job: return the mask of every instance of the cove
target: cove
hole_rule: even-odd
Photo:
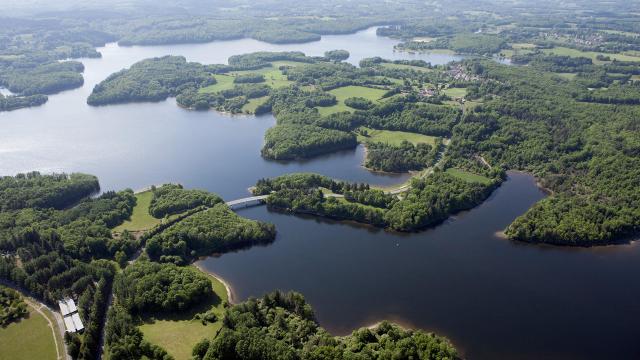
[[[273,116],[232,116],[211,111],[199,112],[179,108],[173,99],[157,103],[139,103],[93,107],[87,105],[86,100],[94,86],[111,74],[146,58],[168,55],[183,55],[189,60],[207,64],[226,63],[229,56],[259,51],[302,51],[309,55],[322,55],[326,50],[346,49],[351,52],[350,62],[357,64],[364,57],[380,56],[395,59],[399,58],[422,59],[440,65],[461,57],[443,54],[411,54],[393,52],[393,46],[399,41],[376,36],[375,27],[349,35],[324,36],[320,41],[302,44],[275,45],[249,39],[182,45],[120,47],[113,43],[98,49],[104,55],[98,59],[80,59],[85,66],[85,84],[80,88],[52,95],[44,106],[0,113],[0,175],[7,175],[36,170],[43,172],[84,172],[98,175],[103,190],[138,189],[154,184],[172,182],[213,191],[228,199],[246,196],[247,188],[263,177],[271,177],[291,172],[315,172],[345,180],[382,185],[390,185],[404,182],[409,176],[372,173],[362,167],[364,153],[362,148],[298,162],[273,162],[262,159],[260,155],[264,132],[276,123]]]
[[[340,335],[350,333],[353,329],[387,319],[411,327],[427,329],[450,338],[466,359],[569,359],[638,358],[640,351],[636,321],[640,316],[640,284],[634,279],[640,268],[640,248],[635,245],[575,249],[521,244],[498,238],[496,234],[545,195],[536,186],[532,176],[510,171],[508,180],[484,203],[471,211],[459,214],[438,227],[415,234],[398,234],[355,225],[315,218],[293,216],[269,211],[264,207],[241,210],[240,215],[274,223],[278,231],[276,241],[269,246],[253,248],[200,261],[198,265],[230,282],[236,302],[277,289],[300,291],[315,308],[319,323],[332,333]]]

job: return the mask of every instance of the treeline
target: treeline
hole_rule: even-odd
[[[84,70],[83,64],[76,61],[65,61],[34,65],[33,67],[25,66],[20,66],[14,63],[4,63],[0,62],[0,86],[6,87],[13,93],[26,96],[33,95],[51,94],[70,89],[82,86],[84,81],[81,74]]]
[[[585,90],[576,95],[576,99],[580,101],[608,104],[635,105],[640,105],[640,81],[628,84],[611,84],[608,88],[591,90]]]
[[[532,53],[515,55],[511,57],[511,63],[521,65],[528,64],[549,72],[570,73],[593,71],[593,63],[592,59],[584,57],[574,57],[549,54],[548,55],[541,52],[536,52]]]
[[[180,56],[166,56],[160,58],[146,59],[134,64],[128,69],[122,70],[109,76],[103,81],[95,86],[87,101],[89,105],[101,105],[141,101],[161,101],[171,96],[175,96],[183,90],[189,87],[201,87],[214,84],[216,80],[202,64],[187,62],[185,58]]]
[[[422,178],[412,180],[411,187],[402,200],[398,202],[384,215],[392,229],[400,231],[415,231],[438,224],[447,219],[452,214],[475,207],[484,201],[500,183],[502,179],[494,179],[489,185],[460,179],[441,171],[435,171],[432,175]]]
[[[17,322],[21,319],[27,317],[28,314],[27,305],[23,300],[19,293],[12,289],[0,285],[0,327],[4,328],[13,322]]]
[[[251,99],[262,97],[270,94],[271,89],[267,84],[251,83],[236,84],[233,88],[223,90],[213,93],[200,91],[196,88],[188,88],[182,91],[176,98],[177,103],[181,106],[186,108],[198,110],[206,110],[211,108],[232,113],[241,113],[244,105]]]
[[[371,141],[367,142],[367,156],[365,162],[365,166],[373,170],[389,172],[405,172],[415,170],[420,170],[435,164],[443,146],[441,140],[435,147],[425,143],[420,143],[415,145],[405,140],[399,145],[393,145],[381,142],[375,142]]]
[[[41,175],[38,171],[14,176],[8,176],[0,177],[0,211],[15,210],[27,208],[50,208],[63,209],[100,190],[98,180],[95,176],[77,173],[68,175],[64,174]]]
[[[422,51],[440,49],[448,49],[461,54],[489,55],[497,53],[507,45],[506,41],[498,36],[486,34],[464,33],[460,33],[449,37],[441,37],[429,42],[421,41],[410,41],[399,44],[395,47],[401,50],[418,51]]]
[[[221,198],[215,194],[201,190],[185,190],[182,185],[166,184],[159,187],[153,186],[151,190],[153,194],[149,209],[150,214],[157,218],[161,218],[170,215],[178,214],[201,206],[212,207],[217,204],[223,202]]]
[[[163,349],[146,341],[143,335],[132,316],[128,313],[124,307],[118,304],[116,298],[116,303],[110,308],[107,314],[105,333],[105,340],[104,357],[111,360],[151,359],[154,360],[172,360],[173,358]]]
[[[318,325],[311,307],[299,293],[282,293],[277,291],[265,295],[260,299],[250,299],[243,303],[232,306],[225,313],[222,329],[215,338],[203,340],[193,348],[193,359],[261,359],[265,360],[296,359],[344,359],[369,358],[373,359],[396,358],[404,358],[450,360],[457,359],[457,352],[451,343],[444,338],[418,330],[406,330],[385,321],[374,328],[365,328],[354,331],[351,335],[343,337],[333,337]]]
[[[209,255],[213,253],[220,253],[256,244],[272,242],[275,238],[275,227],[270,224],[246,219],[239,216],[232,211],[224,204],[217,204],[211,208],[187,217],[148,239],[146,245],[146,251],[152,259],[177,264],[184,264],[198,256]]]
[[[503,180],[498,176],[487,184],[458,178],[441,171],[436,171],[428,177],[413,180],[410,188],[401,199],[389,194],[363,186],[335,181],[317,174],[294,174],[281,176],[273,179],[260,179],[253,192],[257,194],[268,194],[267,203],[270,208],[302,214],[310,214],[342,220],[351,220],[376,226],[401,231],[415,231],[438,224],[454,213],[475,207],[485,200]],[[344,198],[338,195],[325,195],[320,188],[330,189],[334,194],[344,194]],[[503,175],[499,171],[497,176]]]
[[[286,160],[306,158],[321,154],[347,149],[351,149],[357,147],[357,139],[354,134],[336,130],[324,128],[312,125],[308,125],[286,124],[287,125],[279,125],[268,130],[265,135],[265,143],[261,152],[263,157],[270,159],[281,160]]]
[[[124,307],[129,314],[154,313],[160,312],[169,313],[183,311],[211,296],[212,290],[211,280],[205,275],[188,267],[179,267],[173,264],[162,264],[145,260],[139,260],[125,268],[123,272],[117,276],[114,282],[114,293],[118,300],[118,304]]]
[[[0,111],[9,111],[34,106],[38,106],[43,104],[48,101],[48,97],[45,95],[18,96],[5,96],[0,93]]]

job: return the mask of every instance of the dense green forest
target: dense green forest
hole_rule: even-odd
[[[96,356],[112,278],[117,270],[115,264],[108,260],[118,252],[132,254],[137,246],[135,239],[129,236],[113,237],[109,228],[118,224],[131,215],[136,199],[130,190],[119,192],[106,192],[97,198],[85,198],[99,189],[97,180],[94,176],[79,174],[41,175],[37,172],[2,178],[3,205],[0,214],[0,251],[3,255],[0,259],[0,278],[10,282],[29,292],[33,296],[51,305],[64,296],[75,297],[85,328],[84,334],[67,334],[68,350],[71,356],[78,359],[92,359]],[[73,208],[68,206],[77,203]]]
[[[156,259],[162,262],[172,262],[178,264],[183,264],[197,256],[223,252],[260,243],[267,243],[273,241],[275,237],[275,227],[269,224],[245,219],[237,215],[224,204],[217,204],[209,209],[199,212],[180,221],[158,234],[150,238],[147,242],[146,251],[152,259]]]
[[[349,336],[341,337],[334,337],[318,325],[311,307],[299,293],[282,293],[277,291],[265,295],[259,299],[250,299],[245,302],[233,306],[227,310],[224,316],[222,329],[215,338],[203,340],[194,347],[193,353],[194,359],[279,359],[427,359],[452,360],[458,358],[455,348],[444,338],[418,330],[406,330],[386,322],[379,324],[375,327],[356,330]]]
[[[166,184],[160,187],[153,186],[151,190],[153,194],[149,209],[150,214],[157,218],[161,218],[168,215],[178,214],[188,210],[194,209],[201,206],[211,207],[223,201],[220,197],[215,194],[202,190],[194,190],[184,189],[182,185]]]
[[[75,359],[94,359],[97,355],[100,338],[107,314],[108,298],[113,286],[120,302],[119,306],[136,312],[179,310],[199,301],[200,297],[211,294],[211,283],[209,279],[191,269],[142,260],[148,256],[142,253],[142,259],[130,265],[126,261],[146,245],[148,254],[156,257],[155,249],[169,254],[161,260],[184,263],[195,256],[273,240],[275,233],[274,226],[241,218],[229,210],[216,195],[196,190],[185,190],[175,185],[166,185],[155,189],[154,209],[165,214],[181,213],[158,225],[139,238],[126,231],[115,233],[113,229],[131,216],[137,200],[132,190],[108,191],[96,197],[91,197],[99,188],[97,177],[84,174],[60,174],[44,175],[34,172],[0,179],[0,254],[0,279],[14,284],[37,299],[54,307],[60,298],[69,297],[76,300],[85,329],[82,334],[66,334],[65,339],[69,354]],[[131,324],[108,324],[107,344],[113,336],[113,351],[124,358],[127,350],[118,347],[119,335],[108,335],[112,333],[133,337],[140,353],[149,356],[164,356],[167,352],[143,341],[138,330]],[[8,311],[3,305],[3,322],[20,317],[20,305],[3,292],[2,302],[9,303]],[[111,309],[109,316],[125,320],[130,314]],[[183,247],[183,252],[178,254],[174,251]],[[157,288],[161,284],[166,284],[166,288]]]
[[[404,172],[414,170],[420,170],[435,164],[441,150],[439,146],[433,146],[422,143],[415,145],[405,140],[398,146],[376,142],[371,142],[367,144],[367,156],[365,166],[373,170],[389,172]]]
[[[179,267],[173,264],[163,264],[141,260],[127,267],[114,281],[113,290],[118,299],[118,303],[124,307],[128,312],[134,314],[144,312],[177,312],[187,309],[191,306],[200,302],[212,292],[211,283],[207,276],[187,267]]]
[[[350,220],[400,231],[416,231],[440,223],[454,213],[475,207],[485,200],[501,182],[501,172],[496,170],[495,177],[486,183],[482,183],[467,179],[460,179],[438,169],[431,175],[424,178],[416,178],[412,180],[410,189],[400,198],[376,189],[372,189],[367,185],[338,182],[317,174],[295,174],[285,175],[272,179],[260,179],[253,190],[257,194],[270,194],[267,200],[268,206],[273,209],[297,213],[318,215],[340,220]],[[331,190],[332,194],[325,194],[321,188]]]
[[[28,315],[27,305],[23,300],[19,293],[14,290],[0,285],[0,327],[5,327],[14,322],[16,322]]]
[[[278,126],[268,130],[265,135],[265,143],[261,153],[265,158],[279,160],[285,160],[311,157],[319,154],[332,152],[339,150],[354,148],[357,144],[357,140],[354,134],[332,129],[328,129],[312,125],[306,125],[289,124]]]
[[[180,88],[190,85],[201,86],[207,86],[215,83],[215,79],[209,75],[204,66],[196,63],[188,63],[184,57],[178,56],[167,56],[160,58],[149,59],[134,64],[130,68],[111,75],[96,86],[87,100],[88,105],[102,105],[135,101],[159,101],[178,94]]]

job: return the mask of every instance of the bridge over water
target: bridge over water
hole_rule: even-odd
[[[234,200],[226,202],[230,209],[234,210],[244,208],[265,204],[268,195],[263,195],[259,196],[255,196],[244,198]]]

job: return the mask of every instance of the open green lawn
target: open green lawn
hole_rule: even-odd
[[[212,338],[221,327],[221,319],[224,312],[223,306],[223,302],[228,301],[227,293],[223,284],[213,277],[210,277],[212,282],[214,293],[209,301],[191,309],[187,312],[168,316],[156,317],[155,319],[147,318],[140,327],[146,340],[163,348],[177,360],[187,360],[191,358],[191,352],[195,344],[204,338]],[[213,308],[218,316],[219,320],[214,323],[204,325],[198,320],[192,320],[195,314],[204,312]],[[201,271],[193,265],[193,271]]]
[[[448,88],[443,90],[444,93],[449,96],[455,98],[460,98],[466,96],[467,92],[467,88],[461,88],[451,87],[453,88]]]
[[[233,76],[221,74],[214,75],[217,82],[216,84],[212,85],[199,89],[200,92],[207,93],[213,93],[233,88],[234,87],[233,80]]]
[[[461,169],[454,168],[450,168],[445,171],[449,174],[455,177],[471,182],[476,182],[481,183],[486,185],[491,183],[491,179],[484,176],[472,173]]]
[[[549,49],[543,49],[543,52],[548,53],[553,53],[559,55],[574,57],[585,57],[590,58],[597,64],[604,63],[596,59],[597,55],[602,55],[609,56],[612,60],[616,59],[619,61],[640,61],[640,56],[634,56],[622,54],[605,53],[589,51],[584,51],[563,47],[556,47]]]
[[[574,79],[576,77],[577,73],[557,73],[557,75],[565,79],[570,80]]]
[[[244,113],[253,114],[258,106],[266,102],[269,97],[268,96],[264,96],[264,97],[255,98],[253,99],[249,99],[248,103],[244,105],[242,109]]]
[[[153,193],[149,190],[136,194],[137,203],[133,210],[133,213],[130,220],[128,220],[114,229],[115,232],[121,232],[124,230],[135,231],[148,230],[163,220],[158,219],[149,214],[149,208]]]
[[[393,145],[399,145],[405,140],[414,144],[425,143],[433,145],[435,143],[436,137],[414,133],[399,131],[379,130],[361,127],[360,130],[366,130],[368,136],[365,137],[358,132],[358,140],[361,142],[370,141],[377,142],[381,142]]]
[[[337,100],[337,104],[329,107],[318,107],[319,113],[324,116],[334,113],[344,111],[353,111],[353,109],[344,104],[344,100],[351,97],[361,97],[376,102],[388,91],[381,89],[371,88],[360,86],[345,86],[328,91],[335,95]]]
[[[41,360],[56,359],[56,347],[54,337],[46,319],[41,314],[29,307],[29,317],[18,322],[11,324],[5,328],[0,327],[0,360],[27,360],[36,359]]]

